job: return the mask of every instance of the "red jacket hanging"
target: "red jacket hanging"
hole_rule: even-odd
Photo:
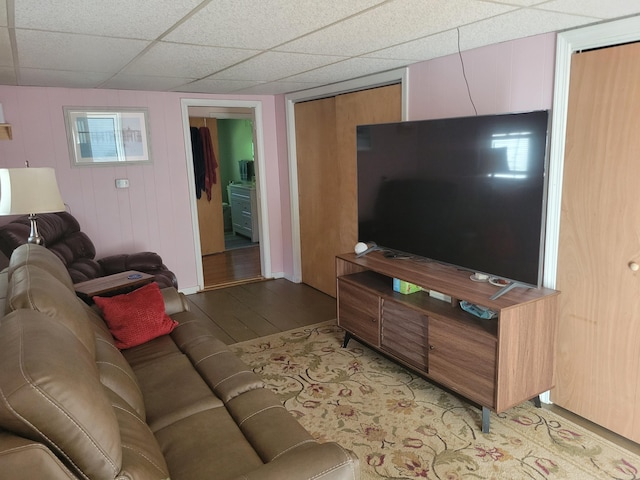
[[[218,165],[215,156],[211,140],[211,136],[208,127],[200,127],[200,134],[202,141],[202,145],[204,157],[205,169],[205,190],[207,194],[207,198],[210,202],[212,195],[212,185],[217,184],[217,179],[216,170]]]

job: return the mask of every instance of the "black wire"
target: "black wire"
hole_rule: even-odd
[[[463,76],[465,81],[469,98],[475,112],[476,117],[478,114],[478,112],[472,97],[468,80],[466,74],[464,62],[462,55],[460,43],[460,30],[461,29],[457,28],[457,40],[458,52],[462,67]]]

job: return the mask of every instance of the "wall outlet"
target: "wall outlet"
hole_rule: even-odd
[[[116,178],[115,183],[116,188],[129,188],[129,180],[127,179],[117,179]]]

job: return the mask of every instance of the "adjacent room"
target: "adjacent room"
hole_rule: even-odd
[[[581,3],[568,0],[406,0],[310,1],[150,0],[145,2],[58,0],[0,0],[0,478],[261,479],[635,479],[640,469],[640,310],[634,300],[640,286],[640,204],[636,201],[637,153],[640,149],[640,6],[626,0]]]

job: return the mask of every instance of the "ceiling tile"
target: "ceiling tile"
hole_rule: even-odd
[[[258,85],[245,89],[239,90],[234,93],[239,93],[244,95],[249,94],[272,95],[284,94],[313,88],[324,85],[322,83],[316,82],[292,82],[281,81],[277,82],[272,82]]]
[[[591,18],[527,9],[522,9],[497,17],[465,26],[460,28],[460,42],[462,51],[495,43],[566,29],[590,22]]]
[[[90,73],[84,72],[80,75],[75,71],[68,71],[48,70],[25,68],[20,68],[20,85],[56,87],[81,88],[92,88],[96,85],[104,81],[108,78],[108,74],[104,73]]]
[[[10,40],[8,28],[0,28],[0,66],[13,66],[13,57]]]
[[[4,67],[0,66],[0,84],[5,85],[17,85],[17,80],[16,75],[14,69],[11,67]]]
[[[260,53],[260,51],[187,45],[163,42],[159,42],[129,65],[123,72],[129,74],[199,78],[207,76]]]
[[[404,59],[415,62],[426,60],[458,52],[457,35],[456,30],[449,30],[449,31],[436,34],[413,41],[407,42],[394,47],[384,49],[365,55],[365,57],[374,58]]]
[[[584,16],[592,16],[598,19],[607,19],[630,15],[637,13],[640,6],[638,0],[607,0],[606,2],[601,0],[551,0],[539,6],[540,9]]]
[[[130,90],[168,91],[189,83],[195,80],[195,78],[184,78],[157,76],[137,75],[118,74],[100,85],[100,88],[108,88]]]
[[[295,54],[276,52],[266,52],[214,75],[212,78],[219,79],[246,80],[253,80],[267,82],[283,78],[344,60],[348,57]]]
[[[387,3],[360,15],[353,17],[331,27],[278,47],[277,50],[303,53],[330,54],[338,50],[347,55],[359,55],[454,28],[460,24],[465,24],[513,10],[514,7],[472,0],[459,0],[455,2],[448,0],[403,0],[405,1]]]
[[[46,32],[26,30],[16,30],[16,37],[20,66],[32,68],[97,72],[116,72],[124,66],[148,45],[149,41],[121,39],[83,35]]]
[[[536,6],[534,5],[544,4],[547,0],[493,0],[495,3],[499,3],[514,6],[523,7]]]
[[[350,79],[405,66],[408,62],[400,60],[365,58],[354,58],[314,70],[287,78],[286,81],[307,82],[315,82],[325,84]]]
[[[6,0],[0,0],[0,26],[8,26],[7,15],[7,9]]]
[[[182,92],[205,93],[221,93],[219,94],[230,93],[239,90],[257,85],[260,82],[250,81],[218,80],[204,79],[175,88],[174,91]]]
[[[63,0],[14,0],[16,28],[26,28],[118,37],[144,39],[155,39],[187,14],[201,2],[201,0],[147,0],[136,2],[128,0]]]
[[[195,16],[187,20],[168,35],[165,40],[192,44],[255,49],[267,49],[310,32],[380,3],[383,0],[325,0],[321,2],[314,0],[218,0],[209,4]]]

